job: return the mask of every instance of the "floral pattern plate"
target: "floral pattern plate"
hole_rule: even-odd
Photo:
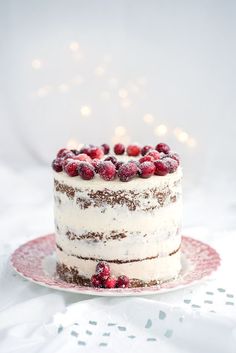
[[[54,234],[48,235],[39,237],[24,244],[15,250],[11,257],[11,263],[16,272],[28,280],[44,286],[59,290],[92,295],[105,296],[127,296],[148,295],[176,290],[193,284],[211,275],[220,266],[220,257],[216,250],[201,241],[183,235],[181,248],[182,254],[182,269],[178,278],[172,281],[166,282],[156,286],[135,288],[113,289],[107,289],[82,286],[65,282],[58,278],[56,273],[55,238]]]

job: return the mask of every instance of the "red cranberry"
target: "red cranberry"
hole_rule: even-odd
[[[82,153],[80,154],[84,153],[88,155],[90,155],[90,153],[91,147],[87,145],[85,145],[80,149],[79,153]]]
[[[102,281],[100,277],[98,275],[94,274],[91,278],[91,280],[90,280],[93,287],[98,287],[96,288],[102,287]]]
[[[108,278],[110,275],[110,268],[108,263],[101,261],[96,265],[96,273],[98,277],[104,280]]]
[[[148,151],[153,150],[154,150],[154,147],[150,145],[145,145],[147,146],[142,147],[141,152],[142,156],[146,155]]]
[[[118,175],[121,181],[126,182],[130,180],[136,176],[138,171],[138,167],[137,167],[136,163],[132,162],[128,162],[120,166],[119,170],[118,171]]]
[[[145,156],[139,159],[139,163],[147,162],[151,162],[155,160],[154,159],[152,156],[146,155]]]
[[[80,162],[78,168],[78,173],[82,179],[87,180],[89,180],[93,178],[95,174],[95,171],[93,166],[87,162]]]
[[[86,154],[85,153],[81,153],[74,157],[74,160],[76,160],[90,162],[92,161],[90,157]]]
[[[171,152],[169,153],[162,158],[164,158],[169,157],[177,161],[179,166],[180,162],[180,158],[178,154],[177,153],[173,153]]]
[[[109,181],[114,179],[116,175],[116,168],[114,164],[110,161],[102,161],[104,162],[100,162],[97,168],[98,172],[99,175],[105,180]]]
[[[127,152],[128,156],[138,156],[140,154],[141,150],[140,146],[136,145],[129,145],[127,148]]]
[[[71,149],[70,151],[75,155],[78,155],[80,152],[79,151],[75,149]]]
[[[63,148],[59,150],[57,154],[57,157],[62,158],[64,157],[66,153],[70,152],[71,151],[65,148]]]
[[[168,165],[164,162],[164,158],[163,160],[160,160],[154,161],[155,169],[156,167],[155,174],[161,176],[166,176],[164,175],[168,174],[169,170]]]
[[[159,152],[155,150],[152,150],[148,152],[146,156],[150,156],[153,157],[153,160],[156,160],[160,159],[160,153]]]
[[[67,159],[72,158],[72,160],[75,156],[76,155],[72,152],[70,151],[66,153],[63,157],[63,159]]]
[[[122,161],[118,161],[116,164],[116,169],[119,170],[120,166],[124,164],[124,162]]]
[[[146,161],[148,162],[145,162],[141,163],[139,167],[140,171],[139,170],[140,177],[144,178],[148,178],[152,176],[153,175],[154,175],[156,167],[155,167],[154,163],[150,162]]]
[[[175,159],[167,157],[163,159],[164,163],[167,164],[169,171],[169,173],[174,173],[177,169],[179,164],[178,163]]]
[[[109,277],[105,280],[103,284],[104,284],[105,288],[115,288],[116,286],[117,281],[116,277],[112,276]]]
[[[162,152],[166,154],[168,154],[170,150],[170,148],[167,144],[163,143],[159,143],[158,145],[157,143],[156,149],[158,152]]]
[[[66,164],[64,168],[65,172],[70,176],[72,177],[77,176],[78,176],[78,167],[80,162],[76,161],[72,160],[74,161],[71,161],[67,163]]]
[[[93,159],[99,159],[103,158],[104,154],[103,149],[98,147],[92,147],[90,150],[89,156]]]
[[[105,158],[104,161],[111,161],[115,166],[117,162],[117,158],[114,156],[109,156]]]
[[[128,287],[130,282],[128,277],[124,275],[120,275],[122,276],[119,276],[116,283],[116,287],[121,288],[126,288]]]
[[[105,143],[100,146],[104,149],[103,150],[105,155],[109,154],[110,148],[111,147],[107,144]]]
[[[118,143],[114,145],[114,153],[117,155],[123,155],[125,151],[125,146],[123,144],[119,143]]]
[[[70,158],[66,159],[62,159],[61,163],[62,165],[63,170],[65,171],[65,168],[68,163],[73,162],[74,162],[74,159],[73,158]]]
[[[63,170],[62,165],[62,160],[61,158],[57,158],[53,160],[52,165],[53,170],[55,170],[57,172],[61,172]]]
[[[101,164],[101,160],[100,159],[96,159],[96,158],[92,160],[91,160],[90,164],[91,162],[91,164],[94,168],[96,173],[98,172],[98,166],[100,162]]]

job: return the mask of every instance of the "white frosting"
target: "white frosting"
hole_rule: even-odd
[[[180,271],[181,267],[180,262],[180,255],[181,253],[180,250],[171,256],[160,257],[137,262],[124,263],[124,264],[109,263],[111,270],[112,274],[116,276],[122,275],[124,274],[130,278],[137,278],[142,280],[146,282],[153,280],[166,280],[171,279],[177,276]],[[78,268],[80,275],[90,278],[94,273],[96,262],[91,260],[87,260],[79,259],[73,256],[68,255],[65,253],[57,250],[57,255],[59,262],[65,264],[67,267]]]
[[[98,176],[88,182],[78,177],[70,177],[63,173],[54,173],[55,180],[77,190],[74,197],[70,198],[60,191],[54,191],[55,201],[55,222],[59,229],[57,233],[57,243],[64,251],[58,251],[58,261],[69,267],[77,267],[81,276],[91,277],[95,270],[96,262],[91,260],[84,260],[72,255],[105,260],[123,260],[142,259],[159,255],[154,259],[118,264],[111,263],[111,270],[114,275],[124,274],[131,278],[137,278],[144,281],[157,280],[163,280],[175,277],[180,270],[180,251],[170,256],[168,255],[179,248],[181,241],[180,231],[182,218],[182,207],[181,184],[177,182],[182,179],[182,171],[180,167],[175,173],[164,176],[154,176],[147,179],[135,178],[128,182],[122,182],[118,179],[111,181],[105,181]],[[90,191],[125,191],[131,201],[134,192],[139,201],[139,206],[134,210],[130,210],[126,204],[122,205],[117,204],[109,205],[104,201],[100,207],[89,204],[87,208],[81,208],[80,204],[76,203],[76,199],[91,201]],[[172,195],[177,195],[176,203],[169,201],[161,207],[157,198],[149,190],[156,188],[162,192],[170,189]],[[93,239],[70,240],[66,234],[68,230],[78,236],[93,232],[104,233],[104,239],[94,243]],[[126,238],[106,240],[112,231],[119,232],[126,232]],[[143,211],[149,207],[154,208],[153,210]],[[145,198],[144,191],[149,196]]]

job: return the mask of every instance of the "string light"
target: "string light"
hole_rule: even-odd
[[[86,117],[90,115],[91,115],[91,108],[88,106],[82,106],[80,110],[82,116]]]
[[[108,91],[102,91],[100,95],[100,98],[105,101],[106,101],[110,100],[111,96],[111,93]]]
[[[77,52],[79,49],[79,43],[75,41],[72,41],[69,46],[69,49],[73,52]]]
[[[48,85],[44,85],[46,86],[41,87],[37,90],[36,95],[39,97],[43,97],[49,94],[52,88],[52,87]]]
[[[41,69],[42,65],[42,62],[38,59],[34,59],[31,64],[33,69],[36,70],[37,70]]]
[[[123,99],[128,97],[128,91],[127,90],[122,88],[122,90],[121,88],[118,92],[119,97]]]
[[[154,122],[154,118],[152,114],[147,113],[147,115],[146,113],[143,117],[143,121],[147,124],[152,124]]]
[[[102,66],[98,66],[95,70],[95,75],[99,76],[103,76],[105,72],[105,70]]]
[[[155,128],[154,133],[158,136],[164,136],[167,132],[168,130],[166,125],[162,124],[161,124]]]
[[[61,93],[65,93],[69,91],[69,86],[67,84],[63,83],[59,85],[58,84],[58,88]]]
[[[115,129],[115,135],[119,137],[126,135],[126,128],[123,126],[117,126]]]
[[[183,143],[187,142],[187,141],[189,137],[188,133],[184,131],[180,131],[177,135],[178,136],[176,136],[179,141]]]

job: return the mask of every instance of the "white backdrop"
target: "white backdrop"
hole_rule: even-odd
[[[0,64],[1,78],[1,100],[0,111],[2,120],[0,134],[1,145],[0,154],[5,177],[9,183],[9,173],[13,170],[19,173],[39,166],[45,173],[43,186],[45,192],[50,189],[48,165],[58,148],[69,143],[101,143],[119,140],[152,143],[162,140],[169,142],[182,156],[185,175],[185,224],[208,225],[215,228],[234,226],[235,199],[235,167],[234,158],[236,127],[235,121],[236,57],[235,35],[236,31],[236,3],[232,1],[120,1],[52,1],[2,0],[0,4],[1,48]]]

